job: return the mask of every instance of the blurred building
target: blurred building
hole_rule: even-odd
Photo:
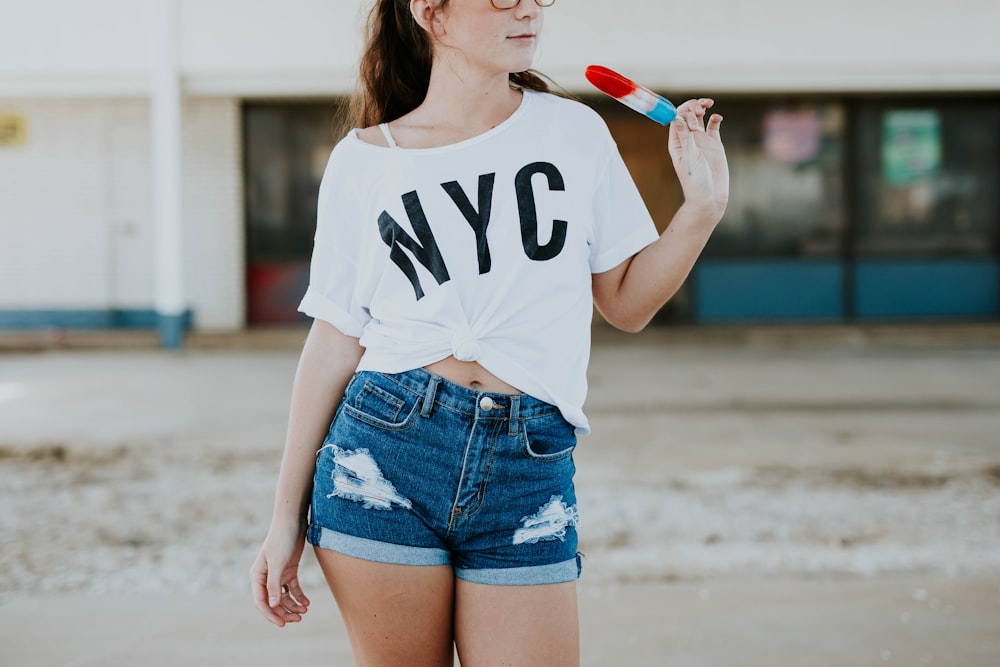
[[[676,0],[642,3],[560,0],[546,15],[547,27],[537,67],[604,114],[661,228],[680,202],[666,150],[666,131],[621,106],[592,94],[582,75],[586,64],[611,66],[672,98],[712,95],[725,119],[724,131],[733,177],[731,207],[683,292],[664,311],[662,320],[692,322],[995,320],[1000,316],[1000,53],[993,33],[1000,22],[1000,3],[984,0],[805,3],[794,0],[722,0],[696,8]],[[0,51],[0,330],[35,327],[156,327],[225,330],[292,321],[306,282],[318,182],[336,135],[336,111],[352,88],[365,3],[352,0],[0,0],[4,23]]]

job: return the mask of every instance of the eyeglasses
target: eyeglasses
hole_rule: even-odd
[[[490,0],[493,7],[499,10],[511,9],[519,5],[520,0]],[[548,7],[554,4],[555,0],[534,0],[539,7]]]

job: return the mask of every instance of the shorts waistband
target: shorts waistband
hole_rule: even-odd
[[[399,373],[378,373],[374,371],[359,371],[358,375],[369,373],[375,373],[389,379],[401,387],[421,397],[426,412],[433,404],[480,419],[510,419],[514,420],[536,418],[558,413],[557,407],[526,394],[510,394],[499,392],[482,392],[463,386],[421,368]]]

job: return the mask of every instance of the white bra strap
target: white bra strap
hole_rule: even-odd
[[[390,131],[387,123],[382,123],[378,126],[385,138],[390,148],[399,148],[395,141]]]

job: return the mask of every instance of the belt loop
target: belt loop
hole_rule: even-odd
[[[519,421],[520,395],[512,395],[510,398],[510,409],[508,417],[509,421],[508,435],[512,436],[517,435],[519,427]]]
[[[421,417],[429,417],[431,416],[438,386],[441,380],[438,376],[432,375],[428,383],[424,397],[421,412]]]

